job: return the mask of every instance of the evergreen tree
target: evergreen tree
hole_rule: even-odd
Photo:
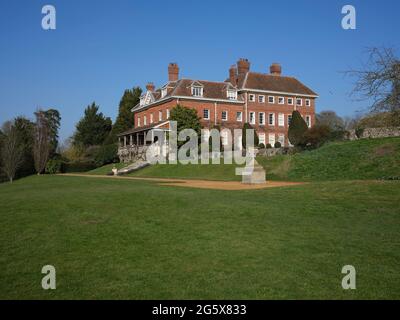
[[[112,125],[111,119],[109,117],[105,117],[101,112],[98,112],[99,107],[94,102],[86,108],[83,116],[76,126],[76,131],[73,138],[73,144],[76,146],[88,147],[103,144],[106,138],[110,133]]]
[[[112,129],[110,136],[107,140],[107,143],[116,142],[117,138],[117,135],[133,127],[134,127],[134,115],[131,109],[139,102],[142,91],[140,87],[133,87],[135,88],[125,90],[125,91],[120,101],[119,106],[119,110],[118,115]]]
[[[249,129],[250,129],[254,130],[254,137],[253,146],[256,147],[259,145],[259,139],[256,130],[248,123],[244,123],[242,130],[242,145],[243,149],[246,149],[246,130]]]
[[[292,118],[289,126],[288,133],[289,142],[295,146],[302,146],[304,143],[304,134],[308,131],[308,127],[306,123],[299,112],[296,109],[292,114]]]
[[[29,175],[35,172],[33,155],[34,135],[35,129],[35,125],[32,121],[22,116],[20,116],[14,119],[14,126],[18,136],[18,139],[23,151],[23,161],[16,175],[17,177],[21,177]]]
[[[61,118],[59,111],[55,109],[50,109],[46,111],[44,111],[44,116],[46,117],[49,128],[50,140],[50,145],[49,156],[50,158],[54,157],[55,154],[57,150],[58,144],[58,131],[60,126]]]
[[[195,109],[189,108],[178,104],[173,108],[171,109],[170,116],[170,121],[177,121],[177,133],[178,133],[185,129],[192,129],[196,132],[198,136],[200,142],[201,130],[202,126],[201,125],[200,120]],[[178,146],[182,145],[186,142],[178,141]]]

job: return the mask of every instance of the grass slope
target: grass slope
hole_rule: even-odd
[[[54,176],[33,176],[8,184],[0,184],[0,263],[1,267],[0,298],[54,299],[59,298],[203,299],[328,298],[340,299],[399,298],[400,276],[398,267],[400,262],[400,181],[374,182],[320,182],[294,187],[246,191],[228,191],[159,186],[153,182]],[[341,287],[341,268],[349,263],[357,269],[357,290],[344,291]],[[57,289],[45,291],[41,287],[41,267],[47,264],[55,265],[57,272]]]
[[[327,144],[316,150],[304,152],[290,156],[279,156],[270,158],[260,157],[257,158],[258,162],[266,169],[268,179],[284,180],[305,181],[345,180],[358,179],[380,179],[390,177],[400,177],[400,138],[367,139],[352,141],[339,142]]]
[[[129,176],[142,177],[174,178],[191,179],[213,180],[234,181],[241,181],[241,176],[235,175],[235,170],[238,166],[234,164],[224,164],[214,165],[210,164],[198,165],[193,165],[189,164],[185,165],[179,163],[175,165],[160,165],[162,164],[153,165],[131,173]]]

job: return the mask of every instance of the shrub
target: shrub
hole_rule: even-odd
[[[327,141],[331,139],[332,135],[331,129],[328,126],[324,125],[317,125],[305,131],[303,138],[305,146],[306,145],[310,148],[317,148],[319,147]]]
[[[289,142],[295,146],[304,146],[304,135],[306,131],[307,133],[308,127],[306,123],[299,112],[296,109],[292,114],[292,118],[289,126],[288,133]]]
[[[92,170],[96,168],[97,167],[93,162],[87,161],[89,162],[83,161],[77,161],[73,162],[65,163],[64,170],[64,172],[68,173],[77,172],[84,172]]]
[[[357,138],[361,138],[363,134],[364,130],[364,128],[362,127],[357,127],[355,130],[355,136],[356,134]]]
[[[98,166],[104,166],[102,165],[113,163],[118,161],[118,153],[117,155],[118,148],[116,144],[107,144],[109,145],[104,145],[100,147],[97,151],[94,156],[94,163]]]
[[[263,149],[265,148],[265,145],[262,143],[261,142],[258,146],[258,148]]]
[[[62,172],[63,166],[63,161],[59,159],[50,159],[47,163],[45,168],[45,172],[49,174],[54,174]]]
[[[267,142],[266,147],[268,149],[272,148],[272,146],[269,142],[268,144]]]
[[[244,123],[242,130],[242,145],[243,149],[246,149],[246,130],[249,129],[253,129],[254,131],[254,137],[253,146],[258,146],[259,142],[259,139],[256,130],[248,123]]]
[[[278,141],[276,141],[274,145],[274,148],[281,148],[281,143]]]

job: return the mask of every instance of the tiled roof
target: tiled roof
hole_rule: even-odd
[[[192,97],[191,88],[192,83],[202,85],[203,89],[203,98],[214,99],[218,99],[227,100],[227,88],[231,85],[226,82],[216,82],[200,80],[180,79],[178,84],[173,91],[171,95],[178,96],[185,96]]]
[[[296,94],[300,94],[317,96],[317,94],[295,78],[283,76],[252,72],[246,72],[248,73],[239,74],[237,80],[237,89],[260,90]],[[152,92],[156,104],[160,100],[167,99],[172,96],[187,97],[193,97],[192,95],[191,88],[192,84],[203,86],[203,94],[202,98],[209,99],[227,100],[227,88],[232,86],[228,79],[223,82],[217,82],[201,80],[196,80],[183,78],[176,81],[171,81],[164,85],[162,88],[167,88],[167,95],[161,98],[161,87],[153,92]],[[138,104],[131,110],[137,110],[148,107],[146,106],[141,106]],[[242,98],[238,95],[238,101],[243,102]]]
[[[270,91],[292,93],[296,94],[317,95],[316,93],[296,79],[297,78],[275,75],[258,73],[252,72],[248,72],[244,79],[239,79],[239,84],[241,88]]]

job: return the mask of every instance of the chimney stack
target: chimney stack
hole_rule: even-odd
[[[250,61],[249,63],[248,59],[242,58],[241,57],[237,63],[237,68],[239,76],[240,75],[247,73],[250,69]]]
[[[236,86],[237,82],[237,70],[235,65],[232,65],[229,70],[229,79],[230,81],[233,86]]]
[[[178,63],[170,63],[168,67],[168,80],[171,81],[177,81],[179,78],[179,68],[177,64]]]
[[[155,87],[153,83],[152,82],[148,82],[146,86],[147,91],[153,92],[155,89]]]
[[[271,63],[270,69],[270,73],[271,75],[275,75],[280,76],[282,72],[282,69],[280,64],[278,63],[273,63],[272,65]]]

